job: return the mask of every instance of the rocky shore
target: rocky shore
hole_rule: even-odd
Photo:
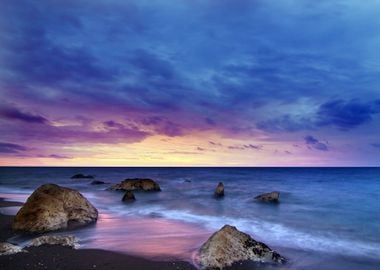
[[[124,265],[129,269],[195,269],[199,267],[203,269],[250,269],[258,263],[281,264],[285,263],[286,259],[263,243],[255,240],[249,235],[240,231],[234,226],[226,225],[213,234],[209,238],[197,251],[193,263],[177,261],[167,262],[155,262],[144,259],[108,251],[92,249],[86,250],[75,250],[79,245],[79,239],[71,235],[61,236],[44,234],[47,232],[67,229],[72,222],[78,223],[82,226],[97,221],[98,211],[83,195],[76,190],[52,184],[44,184],[35,190],[26,201],[15,216],[0,215],[1,238],[0,243],[0,269],[124,269]],[[161,191],[160,185],[151,179],[139,179],[127,179],[107,190],[122,190],[126,192],[122,200],[126,202],[135,200],[132,190],[153,191]],[[37,236],[22,246],[14,245],[6,240],[17,234],[26,233]],[[213,195],[219,197],[224,197],[224,185],[220,181]],[[21,203],[1,201],[0,207],[20,205]]]
[[[43,245],[30,247],[26,247],[24,252],[11,255],[0,256],[0,269],[5,270],[27,270],[58,269],[62,270],[83,269],[98,269],[105,270],[128,269],[155,270],[153,269],[172,270],[197,270],[191,263],[182,261],[153,261],[146,259],[121,253],[113,252],[99,249],[75,249],[61,244],[59,245]],[[8,239],[16,235],[12,228],[14,216],[0,214],[0,242],[4,242]],[[19,206],[23,204],[19,202],[8,202],[0,198],[0,207]]]

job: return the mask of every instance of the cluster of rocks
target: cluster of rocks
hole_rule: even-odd
[[[279,202],[279,197],[280,193],[275,191],[271,192],[262,194],[255,197],[256,200],[263,202]],[[219,198],[225,197],[224,196],[224,190],[225,190],[223,182],[219,182],[214,192],[214,197]]]
[[[78,191],[53,184],[45,184],[36,189],[27,200],[15,216],[12,228],[16,231],[20,231],[36,233],[42,233],[60,229],[65,229],[73,222],[82,225],[96,222],[98,215],[97,209],[81,194]],[[286,259],[263,243],[255,240],[249,235],[240,231],[235,227],[229,225],[225,225],[218,231],[213,234],[199,249],[196,260],[199,265],[205,269],[222,269],[236,263],[245,261],[268,262],[281,264],[286,262]],[[121,201],[126,202],[132,202],[136,200],[133,191],[161,191],[160,185],[151,179],[135,178],[133,179],[126,179],[121,182],[110,187],[108,190],[117,190],[126,191]],[[55,245],[62,245],[74,248],[78,247],[78,239],[73,236],[63,236],[46,235],[33,239],[26,247],[44,245],[48,244]],[[0,255],[7,255],[27,251],[21,247],[9,243],[0,243]],[[272,192],[259,195],[255,199],[265,202],[279,202],[279,192]],[[224,184],[219,182],[214,192],[215,198],[220,198],[224,196]],[[93,176],[78,174],[71,178],[90,178]],[[91,184],[104,184],[104,182],[98,181]]]
[[[125,193],[123,197],[122,196],[122,201],[127,203],[132,202],[136,200],[134,193],[134,191],[156,192],[161,191],[161,188],[158,183],[151,179],[147,178],[129,178],[124,180],[119,183],[112,186],[108,188],[108,190],[125,191]]]

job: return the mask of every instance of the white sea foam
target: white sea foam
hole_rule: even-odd
[[[368,242],[343,238],[337,235],[330,236],[318,234],[313,234],[305,232],[279,224],[259,220],[239,218],[233,218],[225,216],[215,216],[195,214],[189,211],[179,210],[174,210],[166,209],[161,206],[148,206],[144,206],[126,210],[124,207],[114,207],[112,212],[116,215],[133,216],[144,216],[148,217],[157,216],[172,220],[181,221],[189,223],[194,223],[203,226],[209,230],[214,231],[220,229],[223,225],[228,224],[235,226],[240,230],[244,231],[250,234],[257,240],[262,241],[273,247],[288,248],[316,251],[344,255],[363,256],[373,258],[378,258],[380,247],[380,243]]]

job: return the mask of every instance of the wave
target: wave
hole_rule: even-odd
[[[380,249],[380,243],[373,241],[367,241],[360,239],[350,239],[349,235],[333,234],[329,235],[314,231],[307,231],[308,228],[300,228],[292,227],[279,223],[265,221],[260,219],[239,217],[237,218],[229,216],[220,216],[209,214],[201,214],[195,213],[190,210],[182,210],[170,209],[160,205],[135,205],[128,207],[122,204],[115,204],[114,196],[99,196],[97,192],[81,191],[98,208],[100,212],[109,213],[113,216],[124,217],[160,218],[194,224],[204,227],[206,231],[210,233],[219,229],[225,224],[229,224],[235,226],[239,229],[248,233],[258,240],[262,241],[275,248],[285,249],[290,248],[294,249],[315,251],[340,255],[347,255],[364,257],[378,259],[378,252]],[[34,191],[30,189],[11,188],[4,186],[0,188],[0,196],[8,200],[24,201]],[[107,235],[102,235],[101,238],[107,238]]]
[[[158,217],[200,225],[211,231],[215,231],[221,228],[223,225],[228,224],[235,226],[240,230],[250,234],[254,238],[259,241],[263,241],[271,246],[281,248],[288,248],[315,251],[340,255],[365,256],[365,257],[378,259],[378,252],[380,249],[380,243],[350,239],[337,235],[324,235],[316,233],[314,234],[291,228],[282,224],[269,222],[260,220],[240,218],[234,218],[226,216],[198,215],[186,210],[175,210],[167,209],[161,206],[138,207],[126,210],[125,207],[114,206],[111,211],[116,215],[133,216]]]

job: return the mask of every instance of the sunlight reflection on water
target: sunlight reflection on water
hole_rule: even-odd
[[[158,259],[171,258],[177,258],[190,260],[193,252],[210,236],[210,232],[197,225],[191,224],[154,217],[142,218],[138,218],[115,216],[105,213],[100,214],[96,225],[74,232],[83,241],[81,248],[99,248],[132,254],[136,254]]]

